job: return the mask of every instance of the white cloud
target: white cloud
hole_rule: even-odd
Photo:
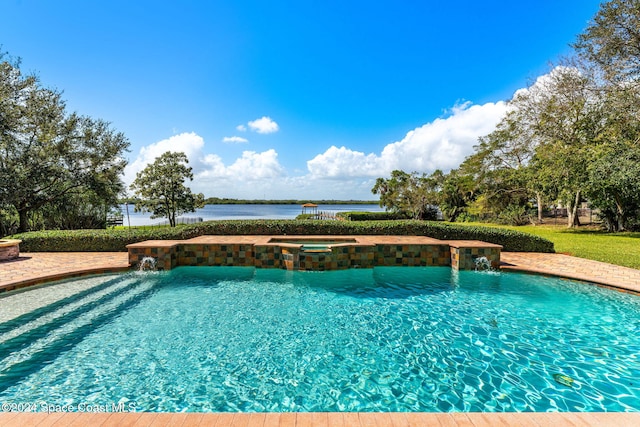
[[[176,135],[141,148],[135,160],[127,165],[124,171],[124,181],[127,186],[131,184],[135,178],[137,173],[143,170],[149,164],[154,162],[156,158],[169,151],[174,152],[184,152],[191,163],[192,159],[197,159],[204,146],[204,140],[198,134],[192,133],[184,133]]]
[[[230,166],[225,166],[219,156],[211,154],[205,156],[202,162],[204,166],[201,171],[197,174],[198,178],[207,180],[212,179],[217,179],[232,180],[238,183],[249,182],[258,180],[275,178],[284,175],[284,169],[279,163],[277,157],[277,153],[274,149],[270,149],[264,152],[259,153],[252,151],[244,151],[241,157],[237,159]]]
[[[376,200],[377,196],[372,194],[371,190],[375,183],[375,178],[361,177],[344,178],[340,179],[322,178],[317,178],[310,175],[304,176],[285,177],[271,183],[273,198],[302,199],[318,199],[355,200]]]
[[[255,199],[283,197],[287,192],[287,187],[283,185],[287,178],[284,168],[279,164],[277,152],[273,149],[262,152],[246,151],[230,165],[226,165],[218,155],[208,154],[202,160],[202,166],[195,175],[191,187],[193,191],[204,193],[207,197],[212,196],[221,197]]]
[[[318,155],[313,159],[307,162],[308,169],[312,176],[316,177],[337,178],[365,176],[380,176],[381,158],[374,154],[367,154],[360,152],[351,150],[343,146],[339,148],[332,146],[324,153]]]
[[[380,154],[371,153],[367,154],[342,147],[338,148],[333,146],[323,153],[308,161],[307,166],[311,177],[319,179],[326,178],[337,179],[359,177],[367,177],[371,178],[389,176],[394,169],[430,173],[437,169],[447,171],[458,166],[472,151],[479,138],[491,132],[507,110],[506,102],[498,102],[481,105],[462,104],[452,108],[448,117],[440,118],[408,132],[402,140],[386,145]]]
[[[467,104],[453,109],[451,116],[443,119],[437,119],[410,132],[400,141],[386,146],[383,150],[381,155],[390,171],[394,169],[413,170],[429,173],[439,168],[447,171],[460,165],[466,156],[473,152],[473,146],[478,143],[478,138],[487,134],[494,130],[496,125],[506,113],[507,105],[503,102],[480,105],[471,105]]]
[[[263,116],[262,118],[252,121],[248,122],[248,125],[251,130],[263,134],[267,134],[277,132],[279,128],[278,124],[269,117]]]
[[[245,127],[243,124],[239,124],[241,125],[236,126],[236,130],[243,132],[247,131],[246,125]]]
[[[248,139],[241,137],[235,136],[231,136],[233,137],[224,137],[222,140],[222,142],[227,143],[247,143],[249,142]]]
[[[127,186],[131,184],[135,178],[136,174],[162,154],[168,151],[181,151],[185,153],[193,170],[194,180],[188,184],[192,191],[204,193],[206,197],[213,196],[243,198],[262,198],[267,192],[274,198],[284,194],[285,188],[273,189],[273,183],[280,184],[286,177],[285,171],[278,161],[278,154],[273,148],[262,152],[244,151],[241,156],[227,166],[219,155],[205,153],[205,143],[201,136],[194,133],[183,133],[141,148],[136,158],[125,169],[124,181]]]

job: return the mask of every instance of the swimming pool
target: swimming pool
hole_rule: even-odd
[[[0,320],[0,401],[6,403],[45,402],[50,405],[90,405],[131,404],[136,410],[153,411],[539,411],[640,411],[640,301],[638,297],[579,283],[537,276],[508,273],[456,271],[445,267],[377,268],[321,272],[308,272],[232,267],[181,267],[169,272],[116,275],[89,279],[91,288],[73,281],[12,296],[31,300],[33,296],[63,285],[73,289],[35,310],[25,309]],[[17,304],[0,297],[0,313]]]

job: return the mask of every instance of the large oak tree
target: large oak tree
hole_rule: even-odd
[[[117,199],[123,188],[121,177],[126,162],[122,156],[130,144],[124,135],[111,129],[109,124],[103,121],[67,112],[65,103],[59,91],[43,87],[36,76],[23,74],[15,61],[0,53],[0,207],[14,208],[19,218],[18,231],[28,231],[30,214],[43,208],[57,204],[74,197],[81,197],[99,203],[102,212],[117,203]]]

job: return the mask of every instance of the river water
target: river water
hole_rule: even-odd
[[[205,205],[205,207],[181,216],[188,219],[200,218],[204,221],[236,219],[295,219],[302,211],[302,206],[293,204],[282,205],[270,204],[218,204],[214,205]],[[165,218],[150,219],[151,213],[134,212],[134,205],[124,205],[120,206],[123,216],[123,222],[125,226],[132,226],[153,225],[165,222]],[[342,204],[338,205],[328,204],[322,204],[318,206],[318,212],[326,212],[334,214],[339,212],[358,211],[379,212],[385,210],[376,204]]]

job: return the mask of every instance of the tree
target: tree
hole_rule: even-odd
[[[475,181],[475,191],[478,196],[471,209],[476,211],[480,215],[498,219],[505,213],[522,212],[520,216],[511,221],[519,224],[527,218],[525,214],[530,205],[533,198],[537,198],[538,206],[538,219],[542,222],[543,194],[536,185],[536,180],[530,176],[530,164],[536,150],[536,140],[532,133],[532,129],[521,125],[520,111],[513,109],[500,121],[493,132],[479,139],[479,144],[474,147],[475,153],[465,159],[460,168],[463,174],[471,175]]]
[[[4,60],[0,65],[0,206],[13,209],[19,219],[18,231],[29,231],[29,217],[38,210],[60,204],[72,197],[88,197],[98,204],[101,212],[116,204],[118,195],[124,189],[120,177],[126,163],[122,156],[130,144],[122,133],[116,132],[104,121],[67,113],[61,93],[41,86],[39,80],[33,75],[24,76],[15,62]],[[5,56],[0,53],[0,61]]]
[[[197,209],[204,206],[204,197],[202,193],[194,194],[184,184],[186,180],[193,180],[192,168],[188,166],[188,160],[185,153],[179,152],[166,152],[143,170],[137,173],[136,178],[130,187],[140,200],[136,201],[135,210],[153,213],[151,218],[159,218],[164,217],[168,218],[171,228],[176,226],[176,217],[184,213],[193,212]]]
[[[585,31],[579,35],[574,47],[582,57],[597,65],[607,80],[614,82],[637,82],[640,75],[640,0],[610,0],[602,4],[600,9]]]
[[[530,162],[531,174],[535,179],[538,190],[550,196],[559,198],[567,207],[568,215],[568,228],[579,225],[577,210],[588,184],[587,166],[592,158],[592,148],[597,144],[606,125],[604,104],[593,77],[588,73],[588,69],[575,66],[561,66],[554,69],[526,91],[519,91],[510,103],[517,115],[517,125],[525,134],[529,134],[534,140],[535,153]]]
[[[475,183],[472,176],[461,172],[460,170],[454,169],[445,175],[440,170],[436,170],[430,177],[437,183],[438,193],[438,204],[445,220],[455,222],[458,218],[466,209],[475,196]]]
[[[608,230],[613,231],[633,230],[640,227],[640,147],[637,143],[630,145],[623,142],[601,145],[596,160],[589,165],[590,185],[587,193],[594,205],[600,208],[601,216]]]
[[[482,196],[478,199],[494,212],[523,213],[535,197],[538,205],[538,217],[541,221],[543,201],[560,199],[568,208],[568,227],[579,225],[577,210],[588,183],[587,166],[593,155],[593,147],[598,143],[606,124],[605,108],[594,78],[586,68],[579,68],[580,63],[567,61],[566,65],[556,67],[525,90],[519,90],[509,102],[509,111],[491,134],[481,138],[475,154],[466,159],[462,169],[473,170]]]
[[[640,144],[640,0],[610,0],[602,4],[600,9],[585,31],[579,35],[574,46],[579,56],[586,61],[600,78],[599,84],[600,96],[604,101],[606,116],[606,127],[593,154],[593,162],[588,166],[590,179],[588,194],[594,206],[599,207],[608,229],[614,231],[637,227],[640,222],[640,212],[638,208],[638,194],[640,190],[640,179],[638,163],[638,152]]]
[[[400,170],[393,170],[389,179],[382,178],[378,178],[372,190],[372,194],[380,194],[380,206],[384,207],[393,212],[403,213],[414,219],[436,219],[436,213],[434,208],[437,204],[437,195],[436,182],[424,174],[420,175],[415,171],[410,174]]]

